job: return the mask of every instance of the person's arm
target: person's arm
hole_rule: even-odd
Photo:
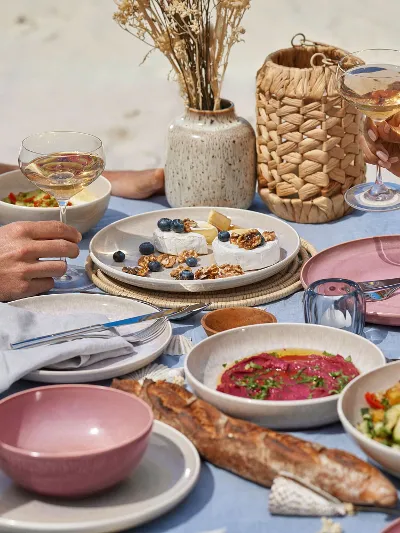
[[[8,172],[14,170],[18,169],[18,166],[14,165],[7,164],[1,163],[0,164],[0,174]]]
[[[103,175],[110,181],[112,188],[112,194],[116,196],[132,199],[145,199],[157,194],[164,194],[164,172],[162,168],[139,171],[104,171]],[[19,166],[0,163],[0,174],[13,170],[18,169]]]
[[[145,199],[157,194],[164,194],[164,170],[159,168],[140,171],[106,171],[102,174],[111,182],[112,190],[112,195],[132,199]]]

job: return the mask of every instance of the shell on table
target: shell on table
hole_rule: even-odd
[[[192,349],[194,345],[190,339],[183,335],[174,335],[171,340],[166,349],[165,348],[165,353],[169,355],[177,355],[175,356],[186,355]]]
[[[351,505],[342,502],[328,493],[301,479],[288,473],[282,473],[274,479],[271,489],[269,500],[269,509],[270,513],[275,515],[312,516],[344,516],[351,512]]]
[[[140,369],[128,374],[123,377],[123,379],[131,379],[137,381],[142,384],[146,378],[155,381],[165,381],[179,385],[184,386],[184,368],[170,368],[165,365],[159,364],[150,364]]]

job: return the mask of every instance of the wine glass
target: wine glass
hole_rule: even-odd
[[[400,51],[388,49],[368,49],[352,53],[342,58],[338,65],[337,74],[338,90],[342,97],[353,105],[367,116],[376,121],[387,120],[400,111]],[[383,183],[381,172],[381,167],[377,164],[375,184],[365,183],[354,186],[346,192],[345,201],[354,208],[365,211],[388,211],[400,209],[400,185],[393,183]]]
[[[21,146],[18,160],[20,168],[24,175],[41,190],[54,196],[60,208],[60,221],[67,224],[67,207],[69,200],[98,178],[105,168],[105,156],[102,141],[98,138],[90,134],[68,131],[53,131],[35,134],[24,139]],[[61,278],[55,278],[54,292],[65,292],[81,290],[92,285],[85,272],[83,267],[67,266],[67,271]],[[67,258],[61,258],[65,263]]]

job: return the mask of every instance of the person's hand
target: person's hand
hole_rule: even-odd
[[[373,164],[377,164],[384,168],[389,169],[395,176],[400,177],[400,112],[389,120],[375,123],[367,117],[364,124],[364,135],[361,139],[362,146],[366,162]]]
[[[158,169],[154,169],[139,171],[108,171],[104,172],[105,177],[111,182],[112,190],[112,194],[116,196],[132,199],[145,199],[157,194],[164,194],[164,170],[160,168]]]
[[[66,265],[64,261],[47,261],[38,259],[61,257],[76,258],[79,254],[79,249],[77,244],[82,238],[79,232],[74,228],[56,221],[48,221],[46,222],[17,222],[6,225],[0,228],[0,301],[7,301],[35,295],[52,289],[54,285],[53,277],[62,276],[66,271]]]

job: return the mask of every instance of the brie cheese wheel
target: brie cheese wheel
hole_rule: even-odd
[[[271,241],[266,241],[263,245],[251,250],[246,250],[228,242],[221,242],[217,237],[212,244],[215,261],[217,265],[227,264],[236,265],[240,265],[244,271],[258,270],[272,265],[276,263],[280,260],[280,249],[278,239]],[[261,233],[266,230],[259,230]]]
[[[197,225],[197,227],[192,227],[192,232],[197,233],[204,236],[206,238],[207,244],[212,244],[213,240],[217,237],[218,233],[218,231],[216,227],[204,221],[196,221]]]
[[[164,232],[157,228],[153,234],[153,240],[155,248],[160,252],[173,255],[177,255],[186,250],[194,250],[199,254],[205,255],[208,253],[208,249],[206,239],[204,236],[194,232],[184,233],[177,233],[172,231]]]

